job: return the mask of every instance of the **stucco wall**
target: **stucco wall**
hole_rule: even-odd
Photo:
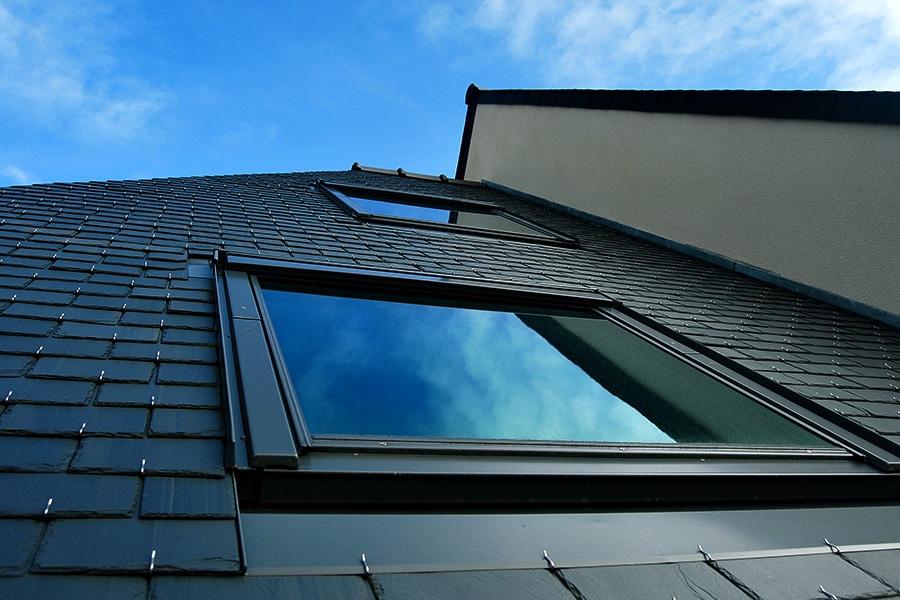
[[[900,127],[888,125],[613,111],[485,104],[477,107],[465,178],[485,179],[721,255],[894,314],[900,314]]]

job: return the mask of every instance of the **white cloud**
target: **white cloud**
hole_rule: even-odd
[[[852,89],[900,89],[900,3],[895,0],[762,0],[754,2],[739,0],[707,1],[665,0],[571,0],[533,1],[483,0],[479,5],[457,15],[458,22],[442,26],[449,33],[465,29],[496,37],[510,56],[534,67],[548,85],[574,87],[801,87]]]
[[[32,183],[33,179],[28,176],[24,170],[14,165],[8,165],[0,169],[0,177],[8,181],[11,185],[26,184]]]
[[[127,72],[127,68],[117,54],[116,42],[123,34],[121,20],[101,5],[81,6],[74,3],[0,2],[0,107],[10,119],[38,128],[54,130],[83,139],[99,139],[105,141],[129,141],[147,130],[149,121],[166,103],[167,95]]]

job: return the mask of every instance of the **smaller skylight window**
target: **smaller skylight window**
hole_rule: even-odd
[[[489,203],[402,193],[337,184],[321,184],[321,188],[351,214],[362,220],[398,225],[436,229],[479,235],[490,235],[532,241],[553,241],[571,244],[573,240],[504,210],[500,207]]]

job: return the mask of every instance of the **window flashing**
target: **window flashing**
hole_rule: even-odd
[[[426,196],[412,193],[329,182],[319,181],[315,186],[352,216],[360,220],[368,222],[427,229],[473,235],[574,247],[578,242],[573,238],[514,214],[495,203],[439,196]],[[366,208],[356,197],[383,202],[449,211],[450,216],[447,223],[422,218],[382,214]],[[461,212],[493,215],[519,227],[520,231],[509,231],[482,225],[459,223],[456,216]]]
[[[659,328],[648,326],[603,295],[561,289],[533,288],[508,284],[500,289],[454,278],[388,274],[371,270],[293,263],[220,253],[217,257],[217,281],[224,361],[224,388],[229,406],[232,464],[238,473],[244,507],[268,507],[273,496],[315,481],[319,495],[330,478],[341,477],[362,496],[383,497],[373,481],[392,474],[422,483],[432,477],[445,477],[459,485],[472,486],[471,494],[483,493],[482,504],[502,495],[502,485],[525,486],[538,497],[556,498],[547,502],[603,504],[603,497],[578,500],[577,491],[591,479],[593,486],[618,485],[623,473],[603,472],[613,465],[626,465],[632,474],[650,475],[673,492],[683,485],[696,490],[680,501],[703,502],[720,497],[721,477],[731,477],[766,488],[767,502],[810,497],[802,493],[802,487],[822,478],[834,478],[832,498],[863,497],[887,497],[884,486],[896,486],[895,482],[859,460],[863,459],[882,470],[895,470],[900,459],[705,355],[688,340],[674,339]],[[666,445],[559,442],[516,442],[492,440],[403,439],[398,437],[364,439],[357,436],[309,436],[256,280],[256,275],[359,291],[395,283],[402,291],[431,295],[445,293],[545,304],[554,298],[581,309],[592,305],[625,329],[667,350],[713,378],[719,379],[794,422],[838,446],[831,448],[740,447],[705,444]],[[241,372],[248,366],[232,327],[247,323],[261,326],[270,350],[260,352],[270,361],[271,370],[265,371],[279,389],[275,422],[291,434],[294,454],[283,461],[253,458],[254,427],[245,429],[243,423],[256,417],[256,408],[247,408],[246,388],[239,385]],[[703,465],[704,474],[676,472],[681,464]],[[837,484],[841,477],[851,477],[860,484],[850,491]],[[347,487],[332,494],[332,500],[340,500]],[[481,477],[487,472],[498,481],[491,483]],[[651,502],[665,503],[673,499],[660,496]],[[581,466],[566,473],[563,464]],[[424,466],[436,467],[436,472],[422,473]],[[547,491],[561,485],[559,494]],[[314,496],[324,502],[328,495]],[[826,465],[824,472],[813,464]],[[565,483],[572,478],[582,483]]]

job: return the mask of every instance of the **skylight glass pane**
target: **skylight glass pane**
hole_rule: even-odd
[[[408,204],[389,202],[364,198],[354,197],[352,199],[368,212],[374,214],[423,220],[441,223],[449,223],[451,211],[448,209],[442,209]]]
[[[448,208],[388,201],[347,195],[364,210],[370,214],[393,217],[399,217],[446,224],[453,224],[490,230],[545,236],[543,232],[488,210],[480,210],[463,206]]]
[[[614,443],[699,443],[790,446],[827,445],[820,439],[602,318],[557,316],[359,299],[268,289],[262,290],[310,433],[314,436],[404,436],[431,438]]]

